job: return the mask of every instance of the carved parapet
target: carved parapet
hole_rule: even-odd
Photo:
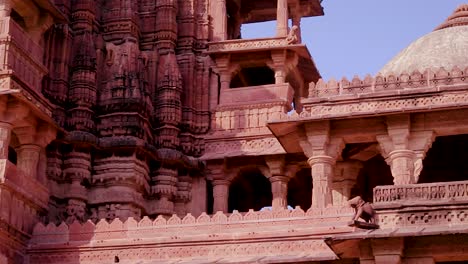
[[[135,262],[143,260],[160,261],[172,259],[176,260],[197,257],[203,257],[205,261],[214,257],[232,257],[260,255],[267,257],[276,256],[283,251],[296,256],[304,251],[308,254],[320,254],[321,258],[331,252],[322,239],[312,240],[302,238],[298,240],[293,237],[304,236],[350,232],[351,228],[346,225],[346,221],[353,213],[346,208],[331,208],[319,211],[313,210],[305,212],[299,208],[292,210],[286,210],[239,213],[235,211],[231,214],[218,213],[214,215],[202,214],[196,218],[190,214],[183,217],[175,215],[166,217],[158,216],[155,220],[145,217],[139,221],[129,217],[124,223],[118,219],[111,222],[102,220],[95,224],[90,221],[83,224],[77,223],[45,226],[41,223],[36,225],[31,242],[31,261],[37,263],[63,261],[63,258],[50,258],[57,255],[66,254],[58,251],[51,253],[42,250],[60,245],[75,245],[94,243],[101,254],[92,258],[87,257],[92,251],[79,253],[83,260],[98,261],[105,261],[108,257],[117,255],[126,260]],[[166,249],[155,250],[151,249],[150,254],[139,254],[134,248],[153,244],[156,238],[159,243],[178,242],[185,243],[187,247],[179,245],[167,247],[173,252],[166,255]],[[105,247],[110,244],[123,246],[116,254],[100,247]],[[249,246],[233,254],[230,250],[245,244]],[[201,246],[197,241],[201,240],[213,242],[213,244]],[[268,242],[257,241],[251,242],[259,237],[268,238]],[[225,242],[235,234],[238,239]],[[276,249],[270,251],[271,246]],[[185,249],[181,251],[172,249]],[[286,244],[283,239],[288,239]]]
[[[378,222],[381,228],[413,227],[432,226],[441,226],[453,228],[466,226],[468,219],[467,209],[468,207],[468,181],[459,181],[457,182],[435,183],[393,186],[379,186],[374,189],[374,206],[378,214],[379,221]]]
[[[447,85],[464,84],[468,83],[467,72],[468,69],[462,69],[455,67],[449,70],[442,68],[435,71],[428,69],[423,72],[415,71],[409,74],[405,72],[397,76],[390,74],[384,76],[379,74],[374,77],[368,75],[362,80],[356,76],[350,81],[344,77],[340,82],[333,79],[326,82],[321,79],[316,83],[311,83],[309,89],[309,98],[318,97],[322,98],[326,97],[350,95],[369,94],[375,93],[377,95],[386,91],[397,90],[420,89]]]
[[[219,42],[210,42],[208,52],[215,53],[229,52],[239,50],[251,50],[266,49],[270,49],[276,47],[283,47],[288,45],[288,40],[284,37],[278,37],[274,38],[254,39],[246,39],[230,40]]]
[[[374,203],[380,207],[392,206],[396,205],[401,206],[424,205],[432,204],[436,205],[460,203],[468,203],[468,181],[458,181],[456,182],[436,183],[416,184],[393,186],[378,186],[374,188]]]

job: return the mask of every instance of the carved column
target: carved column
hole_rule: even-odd
[[[224,213],[228,213],[228,206],[229,190],[229,186],[231,182],[228,180],[215,179],[212,183],[213,187],[213,211],[214,213],[220,211]]]
[[[272,195],[273,200],[272,201],[272,209],[275,210],[282,209],[286,209],[287,207],[287,197],[288,185],[289,177],[276,175],[269,178],[269,179],[271,183]]]
[[[2,122],[0,122],[0,159],[8,159],[8,150],[10,142],[12,126],[10,123]]]
[[[288,33],[288,0],[278,0],[277,3],[277,37],[286,37]]]
[[[213,25],[213,29],[214,41],[222,41],[227,39],[227,15],[226,4],[226,0],[216,0],[215,5],[215,9],[214,14],[216,15],[211,16],[214,18]]]
[[[288,183],[291,177],[291,174],[295,173],[297,170],[296,166],[290,166],[286,167],[285,162],[285,157],[282,155],[278,156],[269,156],[265,157],[265,162],[267,163],[270,173],[268,178],[271,184],[272,196],[272,209],[274,210],[287,209],[287,201]]]
[[[414,151],[410,150],[395,150],[390,152],[387,158],[387,162],[391,165],[391,171],[394,178],[394,184],[397,185],[412,184],[416,183],[414,179],[414,163],[415,155]]]
[[[379,143],[382,155],[390,166],[395,185],[410,184],[417,183],[422,167],[422,161],[427,151],[431,146],[435,138],[435,133],[432,131],[411,131],[411,127],[410,114],[403,115],[389,116],[387,118],[387,125],[388,135],[378,135],[376,138]]]
[[[300,4],[299,1],[295,1],[292,10],[293,8],[292,22],[292,26],[296,26],[298,28],[296,32],[297,39],[297,43],[301,43],[302,42],[301,33],[301,21],[302,17]]]
[[[312,208],[324,208],[332,205],[332,182],[335,159],[329,156],[323,156],[314,156],[309,158],[308,162],[311,167],[312,173],[313,184],[312,199]]]
[[[271,53],[272,63],[268,66],[273,69],[275,73],[275,84],[282,84],[286,82],[286,74],[287,76],[286,67],[286,55],[285,51],[274,51]]]
[[[334,173],[334,167],[337,159],[341,154],[345,144],[341,138],[330,138],[330,125],[329,121],[321,121],[312,123],[306,124],[304,128],[304,135],[301,136],[300,143],[305,155],[309,158],[308,162],[311,168],[311,172],[313,180],[312,201],[312,208],[324,208],[332,205],[332,184]]]

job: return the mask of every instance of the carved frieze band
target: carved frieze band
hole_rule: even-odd
[[[72,263],[78,259],[82,263],[106,263],[114,261],[116,255],[121,261],[135,261],[144,260],[159,261],[171,259],[181,260],[186,259],[193,261],[193,258],[199,258],[208,261],[212,258],[213,261],[220,259],[220,255],[227,259],[232,258],[242,258],[260,256],[265,257],[284,256],[284,255],[292,257],[301,254],[316,255],[322,257],[334,257],[334,253],[327,246],[322,240],[302,240],[298,241],[284,241],[245,243],[206,245],[176,246],[166,246],[162,247],[156,246],[149,248],[132,248],[94,251],[92,250],[75,251],[74,253],[61,253],[31,254],[31,263]]]
[[[215,157],[224,157],[232,155],[245,154],[253,155],[274,154],[285,153],[285,151],[277,139],[273,137],[267,137],[269,138],[249,139],[244,139],[225,141],[217,141],[207,142],[206,145],[204,158],[211,159]]]
[[[217,52],[237,50],[244,49],[250,49],[267,48],[287,46],[289,44],[285,38],[268,38],[269,39],[237,40],[223,42],[219,42],[210,44],[209,48],[209,52]]]
[[[273,120],[271,121],[294,120],[304,120],[312,118],[316,119],[326,117],[347,117],[351,115],[355,115],[382,114],[405,111],[413,111],[424,110],[429,107],[432,109],[454,107],[468,106],[468,92],[466,92],[439,94],[441,95],[433,95],[425,97],[421,97],[402,99],[392,99],[377,101],[372,101],[350,102],[346,101],[342,103],[322,105],[305,106],[303,112],[299,114],[287,115],[285,114],[281,116],[280,120]]]

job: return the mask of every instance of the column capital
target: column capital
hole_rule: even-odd
[[[318,155],[320,156],[314,156],[309,158],[307,161],[310,166],[312,166],[316,164],[321,164],[325,163],[330,165],[334,165],[336,163],[336,159],[330,156],[322,155]]]
[[[388,162],[390,162],[394,159],[399,158],[403,158],[414,159],[415,155],[415,152],[416,151],[403,149],[404,150],[394,150],[389,153],[387,158],[388,160]]]
[[[271,183],[278,182],[282,182],[286,183],[289,182],[290,178],[286,176],[275,175],[271,177],[270,176],[269,180]]]
[[[273,176],[276,175],[284,175],[285,173],[285,163],[286,163],[284,155],[278,155],[274,156],[265,156],[264,158],[265,162],[267,165],[270,172],[269,174]]]
[[[225,185],[229,186],[231,183],[231,181],[226,179],[213,179],[212,181],[212,185],[215,186],[220,186]]]

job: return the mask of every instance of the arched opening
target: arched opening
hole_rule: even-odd
[[[230,88],[235,88],[255,86],[266,85],[275,83],[275,74],[273,70],[268,67],[269,66],[264,65],[264,66],[242,68],[231,80]]]
[[[468,135],[458,135],[437,137],[432,146],[428,151],[423,163],[423,169],[421,172],[418,183],[447,182],[468,180]]]
[[[384,158],[380,155],[377,155],[363,162],[363,166],[357,178],[355,186],[351,189],[351,198],[357,196],[361,196],[364,200],[369,202],[373,201],[373,190],[376,186],[385,185],[393,185],[393,175],[392,177],[390,166],[386,163]]]
[[[300,206],[303,210],[307,210],[311,207],[312,197],[312,183],[311,168],[304,168],[297,173],[288,183],[288,194],[287,198],[288,204],[292,207]]]
[[[257,169],[252,169],[250,170],[241,171],[237,178],[231,183],[229,190],[229,197],[228,202],[229,212],[236,210],[242,212],[246,212],[250,209],[257,211],[264,207],[271,206],[272,198],[271,185],[268,179]]]

